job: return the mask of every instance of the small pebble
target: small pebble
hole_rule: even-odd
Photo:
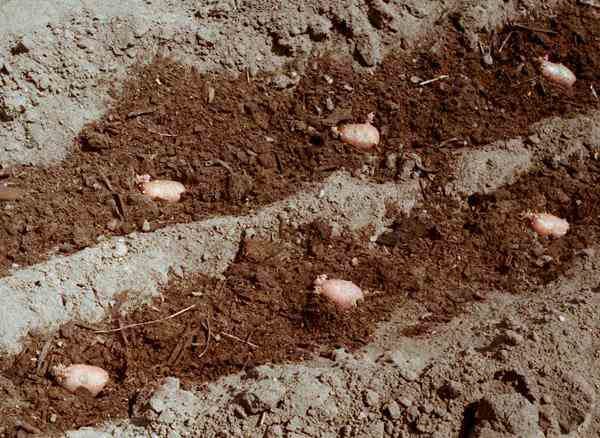
[[[114,255],[117,257],[123,257],[128,254],[128,249],[126,243],[122,240],[118,240],[115,244]]]
[[[410,422],[414,422],[417,421],[420,415],[419,411],[417,407],[413,405],[408,408],[406,414],[407,412],[407,418]]]
[[[391,153],[386,156],[386,165],[387,169],[391,171],[395,171],[397,169],[398,159],[398,154],[394,153]]]
[[[327,97],[326,100],[325,104],[328,111],[333,111],[335,108],[335,106],[331,97]]]
[[[510,345],[515,346],[522,344],[524,341],[524,337],[520,334],[512,330],[506,330],[505,335],[506,343]]]
[[[404,398],[400,398],[398,401],[400,404],[406,408],[407,408],[413,405],[413,400],[409,398],[405,397]]]
[[[363,393],[363,400],[365,404],[369,407],[374,408],[378,406],[379,404],[379,395],[375,391],[369,390],[365,390]]]
[[[149,222],[146,220],[145,219],[142,225],[142,231],[147,232],[151,231],[151,227]]]
[[[541,143],[541,140],[538,134],[533,134],[529,136],[528,139],[531,144],[535,144],[536,145]]]
[[[499,361],[503,362],[507,360],[508,360],[509,354],[508,350],[502,349],[497,352],[496,357]]]
[[[440,407],[435,407],[433,411],[433,414],[439,418],[445,418],[447,415],[448,411]]]
[[[385,414],[392,420],[397,419],[401,416],[401,410],[400,406],[393,400],[386,404],[386,405],[384,409]]]
[[[483,57],[483,61],[485,64],[489,66],[493,65],[493,59],[490,53],[488,52],[486,53],[485,53]]]

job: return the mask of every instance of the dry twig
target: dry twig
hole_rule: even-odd
[[[598,102],[600,99],[593,85],[590,85],[590,88],[593,96]]]
[[[96,330],[93,332],[99,334],[106,333],[113,333],[132,328],[160,323],[161,323],[167,320],[172,319],[196,307],[196,303],[192,305],[187,307],[173,314],[166,317],[155,320],[138,323],[132,324],[117,328],[108,330]]]
[[[41,376],[44,374],[44,366],[46,358],[51,349],[53,338],[51,337],[45,342],[39,355],[38,358],[37,362],[36,375]]]
[[[457,137],[455,137],[443,141],[436,146],[435,148],[441,148],[446,146],[452,143],[457,142],[463,142],[463,140]]]
[[[207,317],[206,322],[206,326],[202,325],[206,328],[205,329],[207,332],[206,336],[206,340],[204,348],[200,355],[199,354],[198,359],[202,358],[206,353],[208,350],[210,342],[210,339],[212,335],[210,325],[209,319]]]
[[[431,79],[420,82],[418,85],[421,86],[427,85],[434,82],[445,79],[450,78],[448,77],[450,76],[445,74]]]
[[[549,34],[553,34],[551,35],[557,34],[557,32],[552,30],[546,29],[529,27],[521,24],[512,24],[513,27],[533,32],[537,32]]]
[[[259,348],[259,346],[249,341],[244,340],[234,335],[228,333],[222,332],[218,333],[233,340],[240,341],[238,342],[244,343],[254,348]]]
[[[510,38],[513,34],[513,31],[510,31],[506,38],[505,38],[498,51],[498,54],[500,54],[508,42]]]
[[[578,0],[578,2],[579,4],[595,8],[599,8],[600,10],[600,4],[593,2],[595,1],[589,0]]]

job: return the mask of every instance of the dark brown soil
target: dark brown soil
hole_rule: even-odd
[[[216,214],[242,212],[287,196],[306,183],[320,180],[336,169],[358,170],[368,158],[330,136],[330,126],[346,120],[362,121],[372,110],[383,135],[377,155],[383,158],[387,154],[417,148],[435,164],[449,161],[445,151],[430,147],[456,138],[445,147],[465,143],[474,147],[494,140],[524,134],[530,124],[546,117],[581,112],[598,104],[589,88],[600,79],[600,54],[597,49],[600,18],[585,8],[569,7],[555,18],[545,18],[531,24],[531,28],[546,29],[554,33],[528,30],[522,27],[508,27],[489,38],[494,60],[492,67],[483,63],[481,53],[467,50],[463,34],[455,29],[428,51],[392,55],[374,73],[353,72],[350,64],[326,59],[313,60],[297,86],[290,90],[274,90],[268,78],[230,80],[222,77],[204,75],[162,58],[133,75],[105,118],[84,128],[74,153],[66,162],[42,170],[23,167],[2,171],[4,178],[27,191],[25,196],[0,212],[0,276],[12,265],[31,265],[57,252],[68,254],[93,244],[100,235],[121,235],[140,229],[147,220],[151,229],[197,220]],[[160,204],[142,196],[133,182],[135,173],[182,181],[189,190],[180,204]],[[533,59],[544,54],[571,67],[580,79],[572,90],[564,90],[538,77]],[[447,73],[451,78],[420,87],[411,78],[430,79]],[[381,164],[374,180],[397,178]],[[216,91],[214,101],[207,103],[210,86]],[[324,77],[325,73],[334,81],[330,86]],[[328,111],[327,98],[336,108]]]
[[[249,81],[203,76],[167,60],[158,60],[131,80],[107,117],[83,130],[78,149],[66,163],[46,169],[11,168],[9,180],[28,190],[26,196],[0,212],[0,273],[14,263],[25,265],[37,262],[56,251],[70,253],[93,243],[99,235],[124,234],[138,229],[146,219],[153,228],[200,219],[213,214],[242,212],[291,194],[303,183],[317,181],[337,169],[359,170],[366,158],[330,136],[329,126],[347,119],[360,120],[373,110],[384,137],[377,156],[418,148],[430,164],[450,167],[448,148],[430,148],[455,137],[474,147],[498,139],[524,134],[530,124],[548,116],[579,112],[596,105],[588,87],[599,79],[600,55],[596,50],[600,20],[587,10],[569,9],[557,19],[543,19],[530,26],[552,30],[555,34],[508,27],[493,37],[495,65],[485,67],[479,54],[464,49],[461,32],[451,33],[437,52],[392,55],[373,75],[353,72],[349,65],[319,58],[293,90],[275,91],[266,78]],[[21,355],[1,361],[0,394],[5,399],[18,398],[28,402],[3,410],[4,422],[27,424],[45,431],[61,431],[133,415],[129,408],[141,388],[174,375],[193,386],[267,362],[281,363],[329,354],[334,347],[359,348],[373,338],[375,327],[410,300],[418,300],[429,309],[418,324],[405,329],[406,335],[419,335],[459,314],[472,300],[485,300],[489,290],[523,293],[558,277],[600,236],[599,163],[592,161],[542,169],[489,196],[472,195],[464,208],[431,192],[409,219],[389,212],[396,224],[374,244],[365,236],[333,236],[324,224],[285,230],[281,243],[247,239],[222,281],[196,276],[176,280],[153,305],[125,315],[117,304],[108,319],[96,328],[69,323],[51,340],[33,336]],[[110,371],[112,382],[98,398],[66,392],[53,381],[48,370],[55,364],[79,362],[100,365]],[[366,301],[352,311],[342,314],[311,292],[314,278],[321,273],[354,281],[367,292]],[[183,181],[190,190],[179,204],[159,204],[140,195],[133,182],[135,173]],[[520,215],[528,210],[553,212],[572,223],[568,235],[558,241],[536,238]],[[537,77],[531,59],[546,53],[572,67],[580,79],[572,90],[561,89]],[[185,313],[158,323],[110,333],[94,333],[98,329],[110,329],[163,318],[194,305]],[[410,81],[411,75],[427,79],[446,73],[452,77],[420,88]],[[399,178],[382,164],[373,179]],[[206,103],[207,87],[215,88],[215,101]],[[330,96],[337,109],[328,112],[324,99]],[[335,80],[331,86],[322,78],[325,73]],[[15,427],[14,437],[24,433],[22,427]],[[143,412],[133,420],[144,424]]]
[[[358,348],[371,340],[377,324],[401,309],[406,300],[418,300],[429,309],[417,325],[407,327],[405,335],[424,334],[437,323],[450,320],[474,300],[485,300],[489,291],[544,293],[535,289],[557,278],[600,237],[600,192],[594,188],[600,181],[599,162],[574,162],[555,169],[543,169],[489,196],[471,196],[467,207],[455,206],[445,200],[432,198],[409,218],[397,217],[394,227],[372,244],[367,237],[332,236],[328,225],[317,223],[298,229],[284,229],[282,242],[245,239],[236,259],[220,281],[197,275],[174,281],[154,304],[124,316],[117,303],[110,319],[95,328],[70,322],[50,341],[51,349],[43,362],[37,361],[47,339],[32,338],[26,350],[18,357],[3,361],[1,369],[15,393],[32,404],[5,414],[44,430],[62,430],[90,425],[107,419],[130,416],[129,407],[141,388],[159,381],[163,376],[178,376],[186,385],[196,385],[264,363],[281,363],[329,354],[334,347]],[[109,370],[113,381],[96,400],[84,393],[71,394],[56,385],[47,371],[56,363],[91,363]],[[353,281],[366,291],[366,300],[350,312],[341,312],[312,292],[314,279],[321,274]],[[521,215],[528,210],[549,211],[568,219],[572,227],[566,237],[556,240],[537,238]],[[121,330],[114,333],[94,333],[98,330],[121,328],[131,324],[165,318],[187,308],[185,313],[159,323]],[[137,413],[132,420],[144,425],[143,413]],[[55,423],[48,421],[54,413]]]

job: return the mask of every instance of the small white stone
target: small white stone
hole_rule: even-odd
[[[115,244],[115,248],[114,253],[115,257],[123,257],[128,254],[128,249],[126,243],[122,240],[118,240]]]

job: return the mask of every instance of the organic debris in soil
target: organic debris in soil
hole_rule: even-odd
[[[390,231],[380,236],[378,242],[390,248],[392,259],[408,258],[405,262],[412,265],[419,282],[416,288],[407,290],[408,297],[424,304],[430,313],[419,325],[407,328],[404,333],[408,335],[427,333],[431,322],[448,321],[459,312],[463,304],[477,300],[484,300],[489,293],[506,292],[518,294],[531,292],[543,294],[543,286],[565,274],[577,257],[586,257],[586,250],[595,247],[600,238],[600,193],[596,188],[600,181],[600,163],[594,160],[586,162],[575,160],[553,168],[542,168],[512,184],[487,195],[476,194],[469,197],[466,208],[449,209],[448,201],[441,197],[430,199],[422,208],[414,210],[411,218],[398,217]],[[526,216],[527,212],[549,212],[567,220],[571,226],[568,233],[560,239],[539,237],[532,229]]]
[[[305,183],[320,181],[335,170],[346,169],[378,181],[400,178],[405,151],[415,148],[451,173],[451,157],[446,150],[432,146],[477,145],[525,134],[529,125],[543,118],[581,112],[598,105],[589,88],[600,79],[600,54],[597,50],[600,16],[571,4],[558,14],[531,23],[531,28],[549,29],[551,34],[513,25],[483,38],[491,49],[493,65],[484,64],[481,52],[468,49],[463,34],[454,30],[428,50],[391,56],[374,72],[354,72],[350,63],[325,59],[312,60],[294,88],[283,90],[275,89],[270,77],[230,79],[198,73],[193,69],[162,58],[137,72],[115,99],[115,104],[103,119],[85,127],[78,137],[78,148],[68,160],[47,169],[14,168],[10,179],[27,193],[0,211],[0,274],[5,274],[11,265],[28,266],[56,253],[69,254],[95,243],[100,236],[120,235],[203,219],[210,215],[242,213],[290,195]],[[382,143],[375,155],[363,155],[331,136],[330,126],[346,121],[363,121],[369,112],[376,112],[375,124],[381,129]],[[144,198],[134,183],[134,175],[147,173],[154,178],[178,180],[189,188],[181,203],[167,205]],[[579,78],[574,87],[566,91],[538,76],[533,59],[546,54],[572,68]],[[420,87],[419,82],[443,75],[450,77]]]
[[[186,308],[186,313],[157,323],[109,333],[98,333],[90,327],[69,323],[61,328],[43,364],[38,363],[39,352],[43,350],[44,340],[35,339],[22,354],[2,366],[3,373],[17,385],[21,396],[27,400],[25,410],[14,415],[44,429],[63,430],[77,428],[109,419],[127,416],[129,404],[138,390],[167,376],[178,376],[188,384],[201,383],[270,362],[278,363],[303,360],[341,346],[356,349],[370,341],[376,323],[384,319],[403,302],[402,269],[376,248],[371,249],[348,237],[332,237],[329,226],[317,223],[298,230],[288,229],[295,241],[275,242],[251,239],[245,241],[238,257],[225,274],[225,280],[215,280],[200,276],[192,276],[172,284],[162,293],[166,300],[124,316],[116,307],[107,325],[112,328],[126,327],[130,324],[164,318]],[[97,399],[82,392],[72,395],[52,381],[47,370],[59,363],[87,363],[99,366],[109,371],[113,382]],[[313,281],[321,274],[352,280],[366,291],[366,300],[352,310],[341,312],[323,298],[314,294]],[[56,420],[53,425],[48,420],[54,413]]]
[[[424,315],[402,315],[403,321],[419,321],[403,330],[405,335],[425,334],[438,323],[449,321],[475,300],[484,300],[490,291],[525,293],[556,279],[570,267],[575,257],[600,240],[600,194],[595,188],[600,181],[600,163],[575,161],[553,168],[545,168],[489,195],[470,197],[467,205],[455,205],[444,199],[433,199],[408,217],[398,216],[390,230],[372,244],[367,236],[353,239],[350,235],[332,236],[329,225],[316,223],[298,228],[282,227],[280,242],[245,238],[238,255],[220,281],[196,275],[173,282],[163,293],[163,300],[125,316],[119,309],[126,296],[121,297],[102,328],[117,329],[148,321],[162,322],[108,333],[95,333],[94,328],[70,323],[60,329],[58,339],[33,338],[21,356],[2,362],[1,370],[16,398],[25,399],[21,409],[5,409],[5,418],[24,420],[43,430],[65,430],[127,416],[140,388],[151,387],[167,376],[177,376],[191,387],[266,363],[285,363],[328,354],[335,348],[358,349],[372,339],[376,325],[401,311],[406,300],[417,300],[424,308]],[[83,393],[70,394],[51,381],[47,371],[52,364],[87,362],[108,369],[114,382],[96,400]],[[312,292],[315,278],[322,274],[353,281],[366,291],[366,300],[350,312],[341,312]],[[555,240],[536,237],[521,214],[528,211],[548,211],[567,219],[572,226],[565,237]],[[134,421],[144,422],[143,412],[137,412]],[[43,361],[38,360],[43,351],[47,352]],[[164,319],[183,310],[180,316]],[[53,414],[56,420],[53,424],[48,421]]]

